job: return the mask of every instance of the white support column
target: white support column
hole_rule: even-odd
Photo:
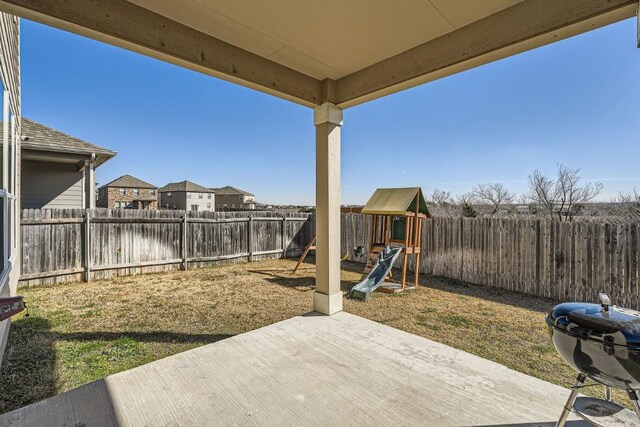
[[[93,156],[89,164],[88,172],[89,182],[89,207],[92,209],[96,208],[96,204],[95,171],[95,156]]]
[[[342,311],[343,301],[340,286],[340,231],[341,215],[340,208],[341,204],[340,155],[340,128],[342,124],[342,110],[331,103],[325,103],[314,109],[314,121],[316,128],[316,278],[316,289],[314,293],[313,307],[314,311],[329,315]]]
[[[83,173],[83,192],[84,198],[83,203],[83,207],[87,209],[94,209],[96,206],[95,181],[95,155],[92,155],[91,159],[84,160]]]

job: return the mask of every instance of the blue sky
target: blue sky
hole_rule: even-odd
[[[558,162],[581,168],[585,179],[602,181],[606,187],[600,199],[609,200],[620,192],[640,187],[640,51],[635,47],[637,26],[632,19],[346,110],[342,135],[343,204],[364,203],[376,187],[421,186],[427,194],[438,188],[461,194],[480,182],[503,182],[516,193],[527,191],[526,177],[535,169],[552,174]],[[97,170],[97,179],[101,184],[127,173],[161,186],[169,182],[187,179],[206,186],[233,185],[255,193],[258,201],[273,203],[314,204],[314,130],[311,109],[98,42],[22,20],[22,79],[24,116],[118,152],[117,156]]]

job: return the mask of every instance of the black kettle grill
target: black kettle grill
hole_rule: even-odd
[[[553,308],[546,318],[553,344],[562,357],[579,373],[569,398],[556,426],[563,426],[569,414],[573,410],[587,421],[594,422],[593,416],[610,416],[619,422],[623,419],[634,418],[632,413],[611,401],[611,388],[626,390],[637,416],[636,423],[640,420],[640,406],[637,392],[640,388],[640,311],[613,306],[607,294],[600,293],[601,304],[571,302],[560,304]],[[605,386],[605,400],[581,398],[590,402],[586,405],[583,403],[575,404],[580,390],[588,379]],[[589,414],[583,413],[586,407],[587,412],[590,407],[593,413]]]

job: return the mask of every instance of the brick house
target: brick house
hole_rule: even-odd
[[[154,210],[158,208],[158,187],[130,175],[124,175],[98,188],[98,197],[96,205],[99,207],[110,208],[145,209],[152,209]]]

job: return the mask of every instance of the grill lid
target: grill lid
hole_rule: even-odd
[[[574,336],[606,343],[624,346],[640,347],[640,311],[608,305],[603,301],[603,305],[597,304],[572,302],[559,304],[551,310],[546,319],[549,326],[564,331]]]

